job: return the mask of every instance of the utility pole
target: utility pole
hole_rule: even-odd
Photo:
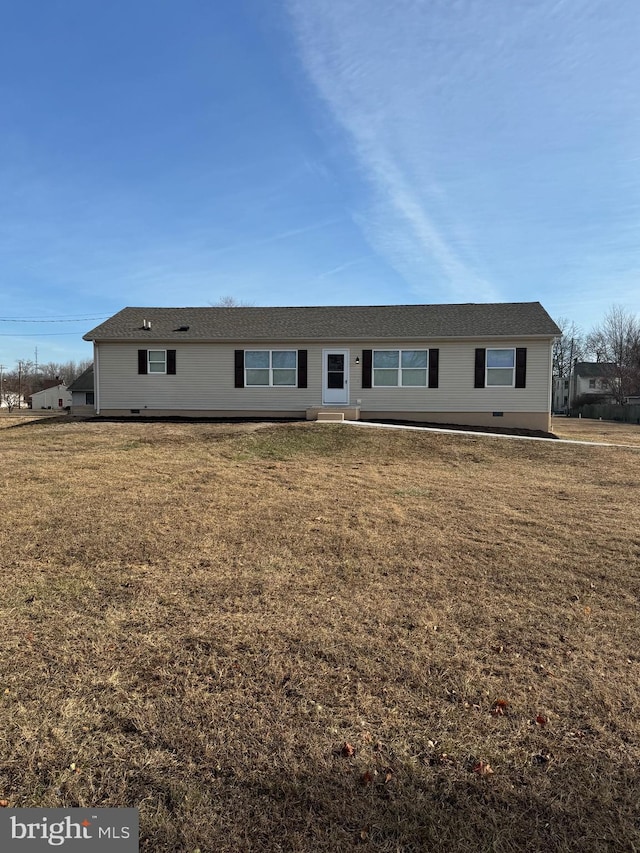
[[[1,408],[4,397],[3,391],[4,387],[3,384],[4,380],[3,373],[5,366],[1,364],[0,365],[0,406]]]
[[[18,360],[18,409],[22,408],[21,407],[21,392],[22,368],[23,362]]]

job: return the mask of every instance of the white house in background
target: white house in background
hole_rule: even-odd
[[[255,308],[126,308],[83,336],[94,343],[95,414],[107,416],[147,416],[299,418],[337,417],[550,430],[552,341],[561,332],[539,302],[525,303]]]
[[[66,384],[58,379],[46,383],[46,387],[35,393],[30,395],[31,405],[31,409],[36,410],[49,409],[62,411],[71,406],[71,394]]]
[[[572,406],[577,399],[592,396],[600,398],[607,397],[613,399],[610,388],[612,372],[615,368],[615,364],[602,362],[582,362],[576,360],[572,366],[570,375],[566,377],[555,377],[553,392],[553,411],[565,411]]]
[[[81,375],[72,382],[68,389],[72,396],[71,405],[72,414],[77,415],[91,415],[95,413],[94,378],[94,368],[91,364]]]

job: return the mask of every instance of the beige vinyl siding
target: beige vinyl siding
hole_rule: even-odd
[[[330,348],[350,350],[350,385],[349,404],[370,412],[488,412],[548,412],[550,405],[550,380],[551,340],[459,340],[385,343],[325,342],[311,344],[279,342],[250,342],[239,344],[189,343],[167,345],[149,339],[139,343],[99,343],[99,405],[101,410],[164,409],[211,412],[264,410],[297,413],[322,404],[322,351]],[[363,349],[426,349],[439,348],[439,387],[435,389],[420,387],[394,387],[361,389]],[[306,349],[308,353],[308,387],[254,387],[235,389],[234,384],[234,349]],[[527,347],[527,388],[474,388],[474,362],[476,347],[519,347]],[[177,349],[177,375],[155,374],[138,375],[137,349]]]
[[[309,375],[308,389],[293,387],[251,387],[238,389],[234,388],[234,349],[273,349],[296,350],[310,348],[289,343],[249,343],[236,346],[224,344],[192,343],[166,345],[156,341],[146,340],[140,344],[118,343],[99,343],[100,398],[99,403],[100,409],[169,409],[194,411],[261,410],[303,411],[318,401],[319,381],[315,388]],[[138,349],[176,349],[176,374],[138,374]]]
[[[519,412],[548,411],[550,406],[550,380],[551,346],[549,341],[497,340],[489,340],[461,341],[430,342],[420,346],[416,344],[403,344],[404,348],[439,348],[439,385],[438,389],[398,387],[363,389],[357,395],[362,402],[361,409],[368,411],[435,411],[457,412],[506,411]],[[474,388],[475,348],[515,348],[524,346],[527,350],[526,388],[502,387]],[[394,346],[385,345],[371,348],[390,349]]]

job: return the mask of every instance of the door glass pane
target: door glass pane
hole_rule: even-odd
[[[331,371],[333,372],[328,372],[327,379],[327,387],[330,389],[340,389],[344,388],[344,372]]]
[[[344,354],[327,354],[327,367],[328,371],[344,371]]]

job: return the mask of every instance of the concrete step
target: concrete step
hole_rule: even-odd
[[[323,412],[318,412],[316,417],[316,421],[321,422],[344,422],[345,418],[344,416],[344,412],[330,411]]]

